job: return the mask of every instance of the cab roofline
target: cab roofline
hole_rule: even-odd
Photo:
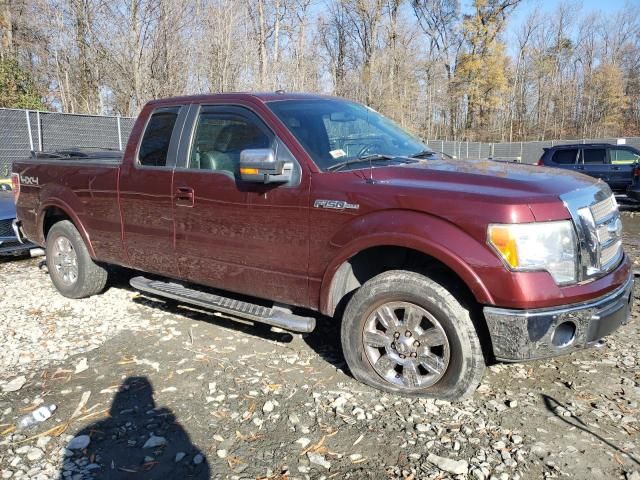
[[[159,106],[166,104],[187,103],[205,103],[209,101],[213,102],[223,100],[256,100],[265,103],[288,100],[321,100],[326,99],[339,100],[345,100],[335,96],[311,93],[297,92],[287,92],[280,91],[276,92],[235,92],[212,94],[204,94],[181,96],[152,100],[147,103],[148,105]]]

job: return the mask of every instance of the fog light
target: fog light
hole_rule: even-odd
[[[552,337],[552,344],[557,347],[561,348],[570,345],[574,341],[576,332],[576,325],[571,321],[565,321],[556,327]]]

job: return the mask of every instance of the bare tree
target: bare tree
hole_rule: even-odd
[[[52,109],[76,112],[136,114],[148,99],[193,92],[277,89],[323,91],[365,102],[421,136],[456,139],[519,140],[595,135],[640,134],[640,13],[631,2],[606,16],[581,12],[576,3],[559,3],[550,14],[532,12],[515,33],[507,35],[508,19],[521,0],[474,0],[472,4],[449,0],[0,0],[0,62],[9,62],[2,68],[14,68],[14,78],[25,78],[24,84]]]

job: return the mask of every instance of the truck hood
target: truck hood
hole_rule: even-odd
[[[367,182],[369,195],[375,209],[390,203],[396,208],[418,211],[449,220],[481,240],[486,236],[486,225],[493,223],[519,223],[571,219],[570,213],[560,198],[563,194],[592,186],[599,181],[590,177],[561,169],[483,160],[426,160],[415,163],[381,167],[372,170],[374,182]],[[368,168],[352,172],[361,179],[370,175]],[[607,185],[601,182],[602,189],[608,189]]]
[[[398,168],[392,167],[384,168],[385,172],[376,179],[400,187],[433,189],[467,194],[472,196],[495,197],[517,199],[522,203],[547,202],[551,200],[557,200],[560,195],[575,190],[585,188],[599,181],[595,179],[569,170],[486,160],[428,160],[417,163],[403,165]],[[373,172],[375,178],[381,169],[377,169]]]

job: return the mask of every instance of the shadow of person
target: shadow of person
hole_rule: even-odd
[[[640,460],[630,453],[615,444],[608,439],[595,432],[583,421],[577,415],[573,414],[568,419],[558,413],[559,406],[567,410],[567,405],[562,404],[561,402],[550,396],[545,394],[541,394],[545,407],[558,418],[563,422],[571,426],[589,434],[618,453],[628,458],[637,465],[640,465]]]
[[[171,410],[156,406],[153,396],[153,386],[146,377],[129,377],[121,384],[110,408],[110,416],[83,429],[70,441],[65,452],[66,457],[59,479],[87,478],[106,479],[210,479],[210,470],[207,458],[191,442],[188,434],[180,424]]]

